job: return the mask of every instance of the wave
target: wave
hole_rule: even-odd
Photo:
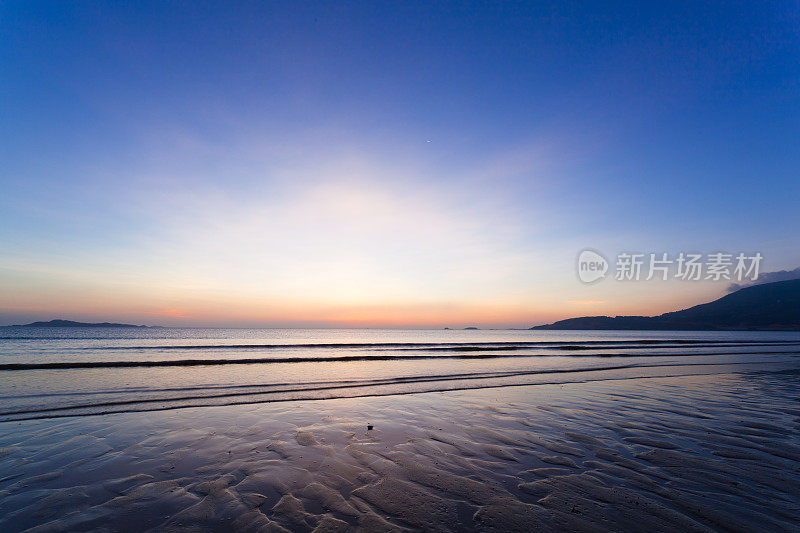
[[[250,349],[254,348],[273,349],[309,349],[320,348],[335,349],[382,348],[401,349],[408,348],[417,349],[474,347],[492,347],[515,346],[526,347],[549,346],[563,346],[640,345],[658,345],[673,344],[678,346],[705,345],[729,345],[733,344],[766,345],[800,344],[800,341],[791,339],[757,340],[707,339],[618,339],[620,340],[542,341],[497,341],[455,342],[358,342],[294,343],[251,343],[229,344],[182,344],[87,347],[87,349],[112,349],[119,350],[152,349],[164,350],[175,349],[200,349],[233,348]],[[42,340],[65,341],[104,340],[146,340],[146,337],[122,338],[96,337],[55,337],[33,336],[0,336],[0,340]]]
[[[370,361],[431,360],[462,359],[529,358],[542,356],[534,354],[480,353],[475,354],[441,355],[355,355],[321,357],[309,356],[261,358],[204,359],[117,361],[94,361],[26,363],[0,363],[0,371],[56,370],[103,368],[170,367],[206,366],[258,364],[339,362]],[[646,357],[684,357],[732,355],[749,355],[800,354],[800,351],[792,351],[788,350],[772,351],[759,350],[754,352],[706,352],[678,353],[674,352],[662,353],[598,353],[577,355],[573,354],[547,354],[551,356],[616,358],[631,357],[639,358]]]
[[[141,399],[60,406],[44,409],[48,411],[53,411],[132,404],[231,397],[306,391],[332,390],[346,388],[358,388],[381,385],[420,383],[432,381],[469,380],[510,377],[539,374],[552,374],[582,372],[616,370],[641,366],[668,366],[666,365],[645,365],[629,364],[603,367],[592,367],[569,369],[546,369],[538,370],[465,373],[398,377],[361,380],[350,380],[319,382],[307,382],[276,384],[267,384],[243,386],[248,388],[285,387],[262,391],[232,392],[217,394]],[[20,410],[0,412],[1,416],[39,412],[43,409]],[[157,388],[147,392],[160,392]],[[204,390],[196,387],[188,390]]]
[[[213,350],[266,350],[319,349],[339,350],[344,349],[356,350],[425,351],[435,352],[446,351],[464,352],[477,351],[504,351],[542,349],[587,350],[623,348],[645,348],[649,347],[668,348],[687,348],[687,343],[672,342],[668,343],[656,342],[614,342],[598,341],[594,343],[517,342],[475,343],[380,343],[294,344],[242,344],[192,345],[132,346],[84,347],[80,350],[104,351],[111,350],[127,351],[131,350],[140,351],[194,350],[208,351]],[[706,342],[700,343],[690,343],[691,348],[708,347],[725,347],[734,345],[738,347],[773,346],[800,346],[800,342],[777,342],[773,341],[740,343],[720,342]]]
[[[721,372],[688,372],[669,374],[622,376],[617,374],[609,377],[577,377],[581,374],[592,375],[610,371],[635,369],[696,367],[728,367],[732,365],[752,365],[751,361],[734,363],[652,364],[635,364],[565,369],[555,369],[418,376],[405,376],[380,379],[280,384],[286,386],[279,389],[277,384],[250,387],[271,387],[270,390],[257,390],[200,395],[189,395],[160,398],[143,398],[14,410],[0,412],[0,422],[103,415],[136,412],[160,411],[196,407],[228,406],[296,401],[370,397],[520,386],[591,382],[598,381],[712,375]],[[497,382],[502,379],[547,374],[573,375],[573,379],[540,382]],[[396,388],[404,386],[431,383],[430,387],[422,389]],[[741,373],[727,368],[723,373]],[[372,387],[379,387],[375,392],[368,391]],[[462,382],[447,386],[448,382]],[[757,372],[771,372],[763,369]]]

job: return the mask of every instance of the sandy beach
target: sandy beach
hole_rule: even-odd
[[[793,531],[800,520],[800,438],[800,406],[796,403],[800,373],[790,370],[523,386],[388,396],[181,409],[165,411],[2,423],[0,429],[0,528],[4,531],[167,530],[258,531]]]
[[[800,2],[255,2],[138,0],[111,2],[0,1],[0,532],[173,532],[800,533]]]

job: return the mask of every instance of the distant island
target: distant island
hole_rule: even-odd
[[[89,323],[58,319],[53,320],[33,322],[28,324],[16,325],[13,327],[107,327],[130,328],[146,328],[150,326],[136,325],[129,324],[104,322],[100,323]]]
[[[657,316],[590,316],[566,319],[551,324],[531,327],[532,330],[728,330],[749,330],[800,331],[800,279],[769,283],[743,288],[709,303],[699,305],[683,310],[665,313]]]

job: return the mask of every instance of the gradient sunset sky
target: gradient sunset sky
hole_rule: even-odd
[[[761,252],[765,272],[800,266],[800,10],[798,2],[375,3],[15,2],[0,3],[0,325],[55,318],[198,326],[526,326],[573,316],[659,313],[715,299],[725,293],[726,283],[673,281],[580,283],[575,274],[575,256],[587,246],[612,257],[621,252]]]

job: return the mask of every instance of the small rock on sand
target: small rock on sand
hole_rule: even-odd
[[[302,430],[298,430],[295,435],[295,439],[297,443],[303,446],[314,446],[319,444],[314,435],[310,432]]]

